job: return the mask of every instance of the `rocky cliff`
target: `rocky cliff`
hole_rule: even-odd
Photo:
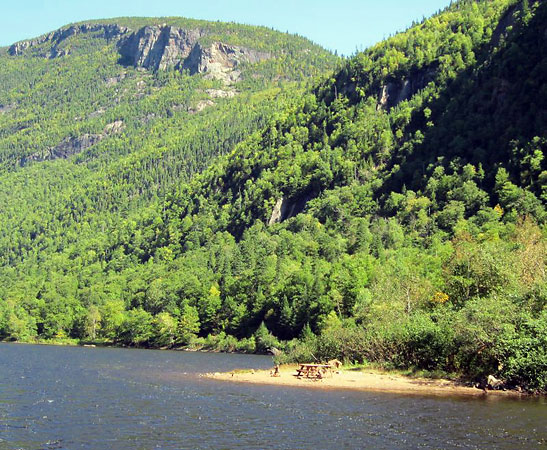
[[[50,59],[64,56],[70,53],[69,47],[61,44],[69,38],[80,34],[95,33],[96,37],[115,41],[120,56],[119,63],[124,65],[144,68],[152,70],[164,70],[170,67],[180,70],[188,70],[190,74],[205,73],[209,77],[219,79],[227,83],[237,81],[241,74],[241,65],[245,63],[255,63],[273,57],[270,53],[219,42],[214,42],[205,45],[199,41],[208,34],[201,28],[187,29],[166,25],[145,26],[132,33],[129,28],[115,24],[82,24],[66,27],[35,39],[23,41],[13,44],[7,52],[12,56],[21,56],[34,49],[33,55]]]
[[[420,90],[425,88],[427,84],[435,79],[436,69],[432,67],[415,71],[402,80],[390,81],[383,85],[379,94],[378,105],[378,109],[388,110],[396,106],[401,102],[409,99]]]
[[[224,43],[216,42],[208,46],[203,46],[198,43],[193,49],[190,55],[183,63],[182,68],[189,70],[190,74],[201,73],[206,73],[209,77],[220,79],[226,82],[237,81],[242,73],[238,70],[242,63],[256,63],[271,57],[270,53],[256,51],[251,49],[223,44]]]
[[[124,123],[120,119],[106,125],[102,133],[94,134],[87,133],[76,137],[68,137],[64,139],[57,145],[51,148],[47,148],[21,159],[19,162],[23,166],[33,161],[42,161],[60,159],[66,159],[74,155],[86,150],[106,138],[110,136],[118,134],[122,132],[124,128]]]
[[[129,31],[127,28],[114,24],[104,25],[106,24],[83,24],[79,25],[75,25],[60,29],[35,39],[22,41],[15,43],[9,48],[8,53],[13,56],[22,55],[26,50],[40,45],[46,43],[52,43],[51,51],[43,54],[44,57],[53,58],[65,55],[66,53],[58,48],[59,44],[68,38],[75,35],[90,33],[98,33],[98,36],[109,40],[117,38]]]
[[[187,30],[171,26],[163,25],[159,26],[146,26],[119,41],[120,63],[155,70],[163,70],[169,67],[187,70],[192,74],[205,73],[214,78],[220,79],[226,82],[236,81],[240,76],[239,66],[243,63],[255,63],[271,57],[269,53],[226,44],[219,42],[214,42],[210,45],[204,45],[199,42],[200,38],[204,36],[204,32],[199,29]]]
[[[284,197],[279,198],[274,206],[272,213],[268,222],[269,227],[270,226],[276,223],[280,223],[295,216],[304,211],[308,202],[317,195],[317,192],[312,192],[305,195],[296,197],[291,199]]]
[[[119,50],[121,57],[120,62],[131,66],[149,68],[156,70],[163,70],[170,66],[180,67],[183,61],[189,56],[197,41],[202,35],[202,30],[186,30],[175,27],[163,25],[164,26],[146,26],[133,33],[125,39],[121,40],[119,44]]]

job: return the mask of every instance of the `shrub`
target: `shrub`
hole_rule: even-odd
[[[400,326],[395,326],[392,330],[392,334],[391,338],[399,342],[397,353],[390,358],[397,367],[410,367],[427,370],[434,370],[436,369],[447,370],[448,366],[449,357],[453,351],[454,338],[451,329],[438,323],[434,322],[430,316],[423,312],[416,312],[409,319]]]
[[[244,338],[240,340],[236,343],[236,349],[238,352],[249,353],[255,353],[256,351],[256,343],[254,338],[253,336],[249,338]]]
[[[285,348],[285,352],[275,357],[274,359],[277,364],[284,364],[298,362],[300,363],[305,362],[315,361],[316,359],[314,352],[316,352],[316,341],[314,336],[313,338],[304,340],[293,339],[286,344]]]
[[[364,328],[345,324],[347,325],[332,329],[328,332],[321,334],[317,339],[315,347],[315,355],[319,361],[327,361],[331,359],[338,359],[347,363],[362,362],[367,354],[368,344]]]
[[[536,390],[547,392],[547,310],[544,310],[536,320],[532,318],[525,320],[513,335],[506,339],[500,341],[499,346],[501,347],[500,352],[507,353],[502,363],[501,375],[506,379],[509,384],[518,385],[530,390]]]
[[[273,348],[280,348],[280,343],[276,337],[271,334],[264,323],[263,321],[256,331],[254,336],[256,343],[256,353],[267,353]]]

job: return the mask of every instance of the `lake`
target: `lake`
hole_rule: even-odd
[[[279,449],[436,448],[493,448],[500,449],[535,448],[547,442],[547,400],[543,398],[514,399],[441,397],[314,389],[227,383],[199,377],[199,373],[231,370],[237,368],[267,368],[272,366],[271,358],[262,356],[125,349],[43,346],[0,343],[0,449],[224,449],[275,448]]]

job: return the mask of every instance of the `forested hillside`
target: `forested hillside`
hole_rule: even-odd
[[[68,241],[62,223],[66,210],[55,211],[56,200],[46,210],[55,212],[47,226],[57,226],[58,233],[42,244],[28,230],[4,262],[0,298],[4,298],[0,329],[5,337],[21,339],[69,337],[145,346],[209,346],[227,350],[263,351],[275,346],[284,350],[282,360],[338,358],[358,362],[371,361],[390,367],[449,372],[477,379],[491,373],[531,390],[547,390],[547,309],[545,212],[547,173],[544,154],[547,143],[547,5],[536,0],[457,1],[443,12],[345,61],[341,67],[295,97],[293,91],[275,91],[285,104],[272,118],[265,118],[244,141],[226,143],[230,153],[190,180],[159,192],[158,199],[129,220],[103,226],[110,232],[78,242],[86,225],[75,216],[67,220],[76,233]],[[17,189],[41,197],[43,182],[19,170],[6,174],[5,199]],[[127,188],[137,185],[133,174],[147,174],[127,165]],[[90,155],[80,161],[87,168],[109,159]],[[56,181],[73,176],[60,167]],[[35,223],[44,223],[39,212]]]
[[[212,159],[233,149],[234,145],[265,124],[276,111],[294,102],[309,81],[335,66],[337,58],[303,38],[257,27],[164,18],[160,19],[124,19],[74,24],[38,38],[17,43],[0,51],[0,250],[3,307],[8,311],[3,335],[25,340],[36,335],[36,325],[18,321],[35,301],[39,288],[50,274],[83,274],[82,270],[102,273],[107,250],[114,240],[148,216],[148,210],[156,211],[164,194],[208,165]],[[81,309],[81,298],[55,285],[51,294],[58,301],[71,303]],[[52,335],[72,334],[74,315],[63,307],[57,316],[70,315],[69,322],[55,330]],[[191,56],[196,62],[180,67]],[[137,40],[137,48],[128,49]],[[132,55],[136,61],[126,61]],[[207,59],[209,66],[199,61]]]

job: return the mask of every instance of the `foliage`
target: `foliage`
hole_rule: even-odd
[[[0,103],[10,106],[20,91],[20,104],[45,102],[46,107],[33,115],[28,106],[0,115],[2,222],[0,228],[0,335],[8,340],[61,337],[106,339],[126,345],[165,347],[179,345],[228,351],[266,351],[274,347],[286,350],[279,360],[324,360],[336,357],[351,362],[371,362],[399,368],[457,373],[479,380],[492,373],[526,389],[545,390],[545,316],[547,297],[545,205],[547,105],[544,25],[547,20],[547,4],[512,0],[457,1],[444,11],[350,59],[312,88],[272,81],[272,66],[264,66],[264,83],[241,82],[241,94],[193,115],[187,110],[201,100],[204,89],[219,88],[213,81],[174,72],[145,73],[129,69],[117,88],[99,89],[91,73],[92,61],[101,61],[102,70],[119,74],[109,46],[73,59],[83,78],[72,72],[57,85],[44,68],[64,63],[30,59],[28,71],[13,57],[1,70],[7,82]],[[99,131],[120,116],[127,128],[68,160],[21,162],[24,158],[55,145],[66,136]],[[68,108],[83,108],[84,125],[73,121],[74,109],[48,131],[37,126],[53,110],[65,82],[76,86]],[[93,119],[89,115],[118,89],[119,103]],[[247,45],[255,30],[243,27],[235,41]],[[102,99],[89,103],[85,84]],[[146,95],[137,99],[141,82],[146,81]]]

